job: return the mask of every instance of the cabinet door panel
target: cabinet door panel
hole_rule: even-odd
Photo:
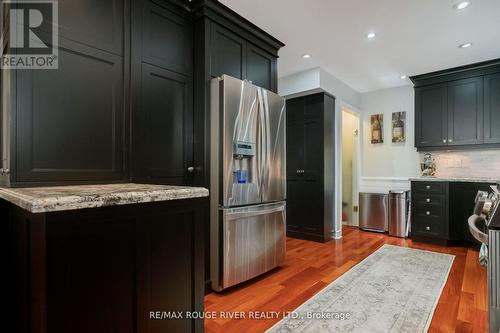
[[[304,166],[303,162],[304,160],[304,125],[303,121],[304,105],[301,100],[293,100],[286,103],[287,120],[287,133],[286,137],[287,141],[286,147],[287,151],[286,155],[287,161],[287,179],[296,178],[299,170],[302,170]]]
[[[416,147],[427,147],[447,145],[448,119],[447,116],[447,93],[446,84],[439,84],[415,89],[415,143]]]
[[[124,179],[124,149],[123,62],[121,57],[71,43],[71,50],[61,45],[59,51],[59,70],[18,71],[17,96],[17,182],[45,182],[104,180],[117,180]]]
[[[483,77],[474,78],[455,81],[448,84],[448,117],[449,121],[448,134],[448,145],[455,145],[478,144],[483,143]]]
[[[164,311],[194,311],[198,310],[193,302],[195,298],[195,268],[196,256],[201,254],[193,251],[196,234],[196,217],[194,212],[186,209],[177,211],[166,211],[146,216],[140,220],[140,238],[138,239],[139,253],[138,298],[138,320],[139,332],[149,333],[162,332],[194,332],[195,321],[186,319],[168,320],[150,320],[147,314],[154,309],[167,309]],[[168,262],[164,262],[165,258],[169,258]],[[204,297],[200,295],[196,297]]]
[[[311,232],[321,232],[324,226],[323,215],[323,172],[324,152],[323,148],[324,144],[323,139],[323,113],[324,111],[323,94],[310,97],[306,101],[304,117],[304,190],[304,204],[307,209],[307,214],[304,219],[305,224],[305,228]]]
[[[492,75],[484,76],[484,143],[500,143],[500,74],[496,74]]]
[[[242,38],[223,28],[213,23],[212,28],[211,62],[211,68],[210,72],[213,77],[217,77],[226,74],[236,78],[242,79],[246,78],[246,73],[244,64],[246,63],[246,43]]]
[[[192,160],[192,87],[190,78],[143,63],[142,92],[142,110],[143,116],[142,123],[143,143],[142,148],[143,160],[145,164],[146,176],[150,178],[160,179],[173,184],[188,184],[186,170]]]
[[[287,203],[286,207],[287,213],[287,230],[294,231],[301,231],[303,228],[304,215],[303,188],[301,178],[296,177],[292,179],[287,179]]]
[[[103,50],[117,54],[123,55],[124,23],[124,17],[127,17],[124,12],[124,6],[125,0],[87,0],[83,1],[79,0],[65,0],[59,2],[61,35],[65,38]]]
[[[253,82],[253,84],[272,91],[275,91],[275,81],[274,70],[276,62],[276,58],[254,45],[247,43],[247,56],[246,58],[247,62],[246,66],[247,70],[247,79]]]
[[[149,1],[144,3],[143,18],[143,61],[169,70],[188,75],[192,73],[193,53],[193,45],[192,28],[189,21]]]
[[[72,214],[47,223],[47,294],[49,295],[47,305],[47,332],[57,333],[112,332],[135,333],[135,328],[135,254],[134,244],[135,236],[135,219],[122,217],[110,218],[109,215],[89,218],[84,215]]]

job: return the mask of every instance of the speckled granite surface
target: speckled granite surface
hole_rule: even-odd
[[[416,178],[411,178],[408,180],[413,181],[426,181],[447,182],[468,182],[487,183],[499,183],[500,181],[499,179],[487,178],[461,178],[463,177],[458,178],[438,177],[414,177]]]
[[[38,213],[110,206],[152,202],[156,202],[203,197],[207,197],[210,194],[206,188],[163,185],[158,185],[128,183],[124,184],[87,185],[69,186],[45,187],[15,188],[0,188],[0,198],[10,202],[20,207],[33,213]]]

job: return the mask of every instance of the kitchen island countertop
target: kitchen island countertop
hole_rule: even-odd
[[[126,183],[122,184],[85,185],[67,186],[41,187],[17,188],[0,188],[0,198],[5,200],[32,213],[41,213],[110,206],[155,202],[207,197],[210,193],[207,189],[200,187]]]

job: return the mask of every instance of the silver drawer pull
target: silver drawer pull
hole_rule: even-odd
[[[426,215],[430,215],[431,214],[430,211],[426,211]]]
[[[430,197],[429,199],[428,197],[426,200],[427,203],[430,203],[431,201]]]
[[[427,185],[426,188],[428,190],[432,187],[429,185]]]
[[[430,226],[426,226],[426,230],[429,231],[430,231],[431,227],[430,229]]]

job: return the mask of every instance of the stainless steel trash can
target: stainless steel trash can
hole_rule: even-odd
[[[407,223],[408,219],[409,199],[409,191],[389,191],[389,236],[402,237],[407,237]]]
[[[360,209],[359,220],[359,228],[363,230],[379,232],[388,232],[388,218],[387,214],[388,210],[387,208],[388,204],[388,195],[383,193],[359,193],[359,205]]]

